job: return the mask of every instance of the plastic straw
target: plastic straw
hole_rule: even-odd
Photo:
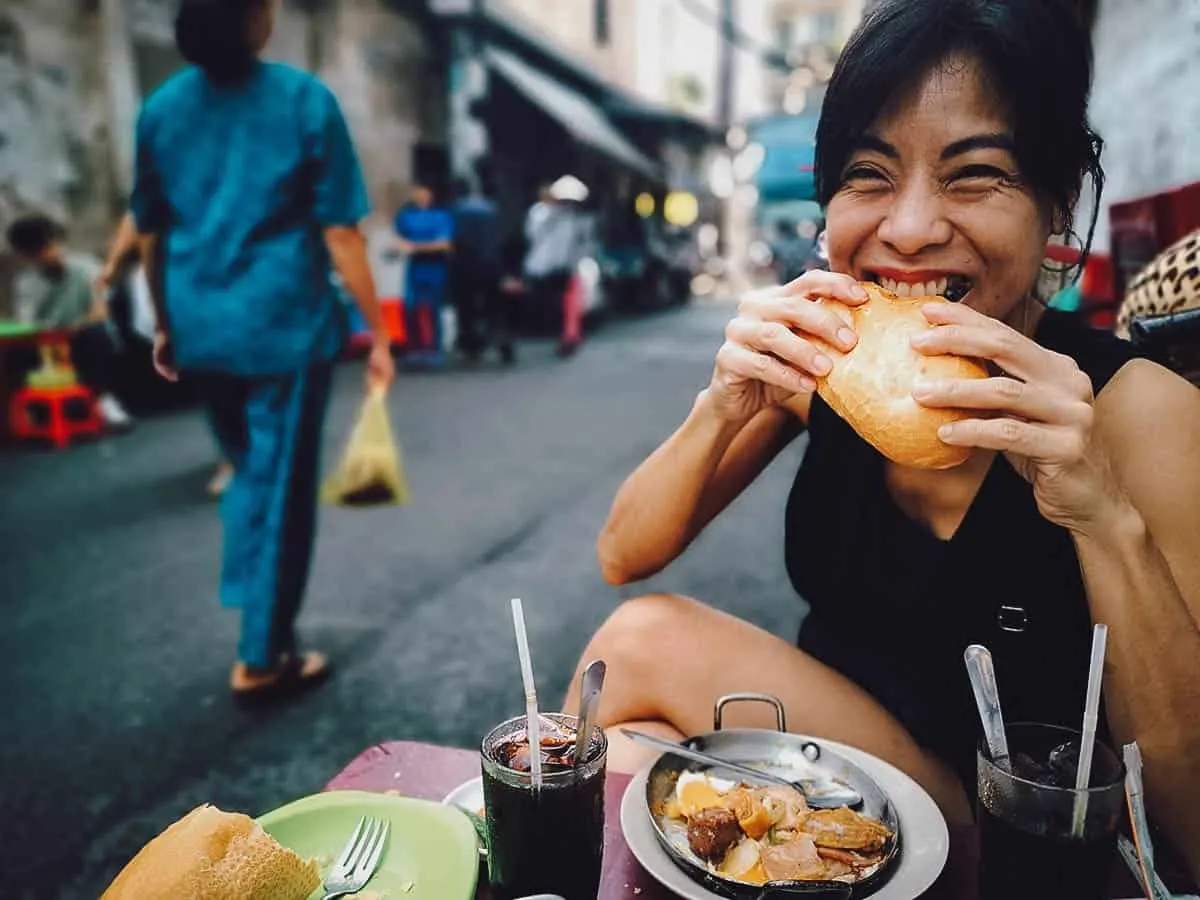
[[[532,786],[535,793],[540,790],[542,778],[541,761],[540,724],[537,705],[536,688],[522,605],[520,598],[512,598],[512,612],[525,695],[526,711]]]
[[[1135,873],[1145,889],[1146,897],[1152,900],[1170,900],[1170,894],[1155,870],[1153,850],[1143,795],[1142,758],[1137,742],[1124,745],[1123,756],[1126,769],[1125,788],[1134,846]]]
[[[1107,638],[1107,626],[1097,623],[1094,627],[1079,758],[1079,765],[1076,776],[1072,828],[1072,835],[1077,838],[1083,838],[1086,815],[1089,782],[1097,727],[1103,668]]]

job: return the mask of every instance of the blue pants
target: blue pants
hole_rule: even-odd
[[[409,311],[408,320],[409,339],[415,348],[437,354],[443,351],[442,314],[447,292],[445,280],[428,280],[409,276],[406,282],[404,303]],[[422,324],[422,317],[428,317],[429,327],[428,335]]]
[[[281,655],[296,651],[294,627],[309,574],[315,534],[321,433],[330,391],[332,364],[322,363],[288,376],[249,379],[213,373],[197,379],[221,446],[235,467],[235,476],[222,500],[224,547],[220,591],[222,605],[243,610],[238,658],[251,667],[266,668],[276,665]]]

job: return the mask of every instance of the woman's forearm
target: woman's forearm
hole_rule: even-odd
[[[120,222],[103,269],[110,277],[117,272],[126,260],[139,247],[139,237],[134,218],[131,212],[126,212]]]
[[[1138,513],[1131,506],[1120,513],[1107,528],[1075,539],[1094,621],[1109,625],[1105,687],[1106,705],[1114,736],[1121,743],[1136,739],[1145,758],[1147,789],[1153,814],[1186,857],[1195,877],[1200,877],[1200,633],[1168,565]]]
[[[367,251],[366,238],[359,228],[347,226],[328,227],[323,234],[334,266],[351,296],[354,300],[376,341],[388,341],[389,337],[383,324],[382,315]]]
[[[690,525],[701,502],[705,487],[740,429],[740,424],[723,421],[710,411],[706,394],[701,392],[685,422],[629,476],[619,490],[596,547],[606,581],[617,584],[646,578],[669,564],[691,541]]]
[[[799,419],[784,408],[765,408],[747,422],[725,422],[712,411],[707,390],[699,395],[686,421],[622,485],[598,542],[598,554],[605,579],[616,585],[651,576],[673,561],[712,520],[757,477],[776,455],[803,429]]]

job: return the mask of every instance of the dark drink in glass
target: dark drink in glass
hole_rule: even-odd
[[[541,893],[559,894],[567,900],[596,900],[599,890],[604,839],[604,793],[607,741],[602,729],[594,729],[582,765],[574,766],[575,717],[559,714],[543,715],[559,729],[542,737],[542,778],[540,790],[533,791],[524,716],[497,725],[485,738],[482,745],[483,787],[488,839],[488,866],[492,895],[499,900],[506,900]]]
[[[1117,829],[1124,806],[1124,766],[1110,749],[1096,741],[1082,829],[1077,835],[1072,828],[1077,793],[1074,789],[1080,732],[1051,725],[1018,723],[1007,727],[1011,772],[993,765],[984,747],[978,753],[978,815],[981,845],[980,882],[982,896],[988,900],[1047,900],[1070,897],[1074,900],[1101,900],[1105,897],[1116,852]]]

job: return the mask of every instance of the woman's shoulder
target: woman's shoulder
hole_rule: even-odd
[[[1152,360],[1136,357],[1123,364],[1102,390],[1096,390],[1096,405],[1098,413],[1106,420],[1116,420],[1115,425],[1137,427],[1170,421],[1181,423],[1181,417],[1200,421],[1200,389],[1178,374]]]
[[[301,90],[329,91],[329,89],[319,77],[308,71],[285,62],[275,61],[265,61],[260,64],[263,79],[274,84],[291,87]]]
[[[1073,358],[1078,366],[1092,379],[1094,390],[1097,396],[1121,369],[1139,356],[1137,349],[1129,342],[1109,331],[1093,327],[1080,314],[1051,308],[1045,310],[1037,328],[1036,341],[1046,348]]]
[[[178,103],[194,95],[205,86],[206,78],[200,69],[189,64],[171,75],[155,88],[151,92],[144,101],[142,107],[142,119],[150,119],[176,107]]]
[[[273,90],[281,91],[293,94],[310,102],[321,104],[337,103],[336,97],[332,89],[317,75],[284,62],[273,61],[261,63],[262,81]]]
[[[1099,420],[1107,426],[1136,428],[1155,421],[1200,410],[1200,391],[1180,375],[1140,354],[1134,345],[1110,331],[1092,327],[1079,316],[1051,309],[1047,310],[1038,328],[1037,341],[1049,349],[1072,357],[1076,363],[1092,380]]]

